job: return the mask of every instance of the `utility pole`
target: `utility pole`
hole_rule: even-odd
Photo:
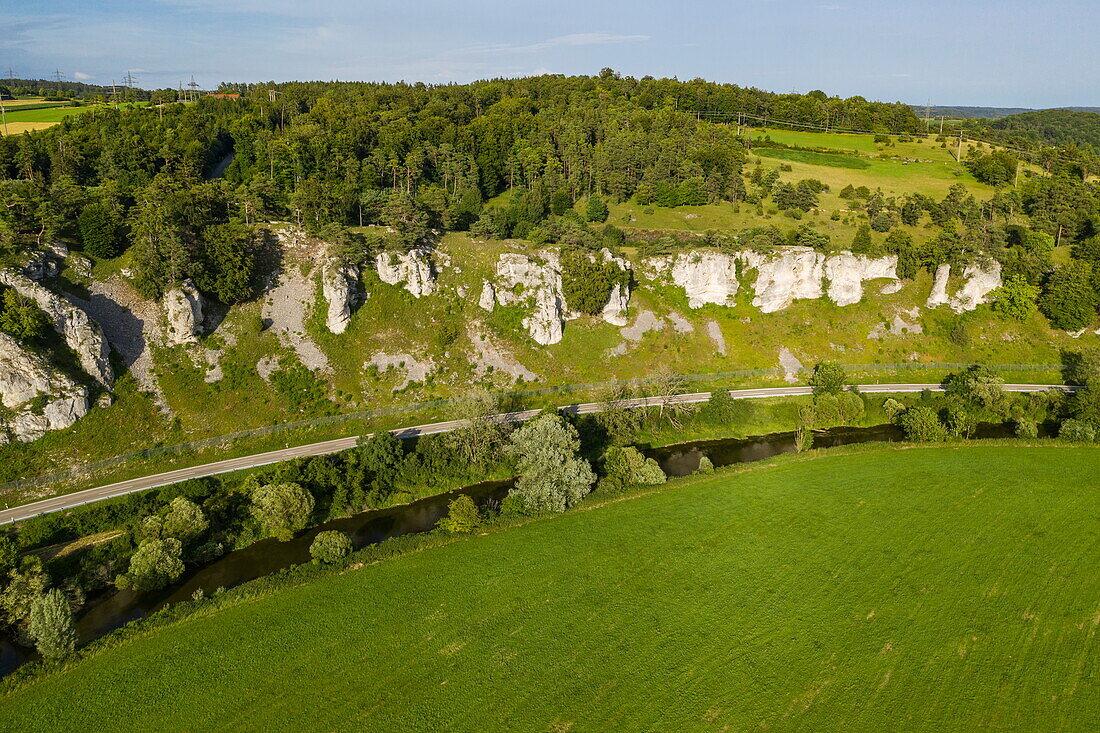
[[[939,134],[941,137],[943,135],[944,121],[945,118],[944,115],[941,115],[940,123]]]

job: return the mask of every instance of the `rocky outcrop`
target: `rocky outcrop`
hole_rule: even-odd
[[[971,263],[965,267],[963,273],[964,283],[954,296],[949,296],[948,289],[951,267],[948,263],[939,265],[935,273],[931,292],[926,302],[926,307],[933,308],[946,304],[957,313],[973,310],[984,303],[989,293],[1001,285],[1001,264],[995,261],[984,263]]]
[[[333,260],[326,258],[321,271],[323,296],[327,304],[326,326],[333,334],[342,334],[350,321],[352,310],[360,300],[358,272],[354,265]]]
[[[491,313],[494,309],[496,301],[496,291],[492,282],[487,279],[484,283],[478,302],[479,308]]]
[[[533,312],[521,322],[536,342],[544,346],[561,342],[566,317],[559,262],[555,252],[544,253],[545,262],[538,261],[525,255],[510,253],[500,255],[497,265],[495,292],[497,302],[504,306],[522,303],[531,303]]]
[[[657,276],[668,276],[675,285],[683,288],[688,298],[690,308],[697,309],[708,303],[725,306],[732,305],[732,299],[736,294],[739,287],[736,262],[734,258],[722,253],[713,251],[692,251],[672,257],[654,258],[647,261],[647,268]]]
[[[3,421],[3,426],[15,439],[25,442],[35,440],[49,431],[67,428],[88,412],[87,390],[68,377],[52,369],[43,358],[26,350],[7,334],[0,333],[0,399],[4,406],[15,413]],[[32,404],[41,395],[46,399],[43,404]]]
[[[615,283],[610,291],[608,301],[602,310],[601,315],[604,321],[612,325],[621,326],[627,325],[626,311],[629,306],[630,294],[629,276],[622,282]],[[615,264],[622,273],[629,273],[631,269],[629,262],[623,258],[615,256],[606,248],[601,251],[601,256],[605,262]]]
[[[881,278],[896,278],[896,257],[871,258],[844,252],[830,257],[807,247],[789,247],[766,254],[750,250],[731,255],[714,251],[694,251],[672,257],[652,258],[646,261],[646,269],[651,277],[668,280],[684,289],[690,308],[698,308],[708,303],[730,306],[739,288],[737,261],[741,262],[744,270],[756,270],[753,305],[766,313],[774,312],[788,307],[795,299],[817,299],[825,295],[842,307],[862,300],[864,281]]]
[[[101,328],[87,313],[56,293],[18,273],[5,270],[0,272],[0,282],[34,301],[51,318],[55,330],[62,335],[66,343],[77,355],[81,368],[103,386],[109,387],[113,384],[114,376],[109,358],[110,350]]]
[[[863,295],[863,281],[884,278],[896,279],[897,256],[871,258],[844,252],[830,257],[825,262],[825,277],[829,284],[827,293],[830,300],[840,306],[846,306],[860,302]]]
[[[974,263],[967,265],[963,273],[965,280],[964,284],[952,299],[949,304],[952,309],[959,313],[976,309],[980,305],[984,304],[989,293],[1002,285],[1000,262],[992,261],[988,263]]]
[[[798,247],[783,250],[771,255],[763,255],[753,251],[742,252],[742,259],[748,268],[757,269],[757,279],[753,285],[754,297],[752,304],[766,314],[787,308],[795,299],[816,299],[822,297],[825,256],[809,248]]]
[[[947,303],[948,299],[947,289],[951,268],[950,264],[942,264],[938,266],[934,276],[932,288],[929,296],[926,302],[926,307],[930,308],[934,308]]]
[[[376,268],[381,281],[393,285],[401,284],[416,298],[432,294],[435,290],[436,274],[430,256],[431,251],[426,248],[414,248],[405,253],[384,252],[376,255]]]
[[[178,286],[164,294],[162,303],[165,313],[165,337],[168,345],[176,345],[196,343],[202,332],[204,302],[201,294],[190,280],[185,280]]]

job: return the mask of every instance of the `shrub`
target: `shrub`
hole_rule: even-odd
[[[1060,439],[1072,442],[1095,442],[1097,437],[1096,427],[1089,421],[1071,418],[1066,420],[1061,424],[1058,435]]]
[[[626,276],[613,262],[595,261],[585,252],[568,252],[562,258],[562,291],[568,306],[577,311],[589,314],[598,314],[608,302],[611,291],[615,284],[620,284]]]
[[[1021,419],[1016,421],[1014,431],[1017,438],[1032,439],[1038,437],[1038,426],[1035,421],[1026,419]]]
[[[603,477],[600,482],[601,488],[616,490],[636,485],[659,485],[666,481],[665,475],[654,459],[644,457],[635,447],[613,447],[607,450],[603,458]]]
[[[947,436],[946,428],[940,421],[936,411],[928,406],[919,405],[908,409],[898,418],[898,423],[905,433],[908,439],[915,442],[937,442],[945,440]]]
[[[832,394],[839,394],[843,389],[847,380],[847,376],[842,366],[834,362],[819,362],[814,368],[811,376],[808,381],[815,395]]]
[[[353,548],[350,538],[343,532],[332,530],[319,532],[309,547],[309,552],[314,561],[322,563],[336,563],[349,555]]]
[[[470,533],[482,523],[482,518],[478,508],[470,496],[462,493],[448,504],[448,514],[438,522],[438,526],[448,532],[456,534]]]
[[[594,194],[588,198],[586,206],[586,217],[588,221],[593,222],[601,223],[607,220],[609,213],[607,205],[598,194]]]
[[[710,474],[714,472],[714,465],[710,458],[703,454],[700,459],[699,465],[696,471],[699,474]]]

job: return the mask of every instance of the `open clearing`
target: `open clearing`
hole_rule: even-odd
[[[785,460],[678,482],[659,492],[461,541],[327,578],[158,631],[98,655],[0,701],[0,719],[12,730],[322,729],[371,730],[835,730],[1085,730],[1100,716],[1097,633],[1100,622],[1100,496],[1095,489],[1100,449],[969,445],[951,448],[857,450]]]

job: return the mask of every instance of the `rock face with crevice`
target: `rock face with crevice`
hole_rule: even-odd
[[[605,322],[617,326],[624,326],[628,323],[626,314],[631,296],[629,278],[626,278],[624,282],[616,282],[610,291],[608,300],[601,312],[601,316]],[[610,250],[603,248],[600,255],[604,262],[615,264],[621,272],[628,274],[631,270],[630,263],[624,258],[615,256]]]
[[[491,313],[494,310],[496,302],[496,291],[492,282],[488,280],[484,281],[482,290],[479,297],[478,304],[481,309]]]
[[[855,304],[863,298],[863,281],[882,278],[896,279],[896,257],[871,258],[843,252],[830,257],[807,247],[787,247],[768,254],[747,250],[733,255],[712,251],[694,251],[670,257],[651,258],[644,263],[650,276],[656,279],[666,279],[683,288],[690,308],[699,308],[708,303],[729,306],[739,289],[738,261],[743,271],[756,271],[752,304],[766,314],[785,309],[796,299],[817,299],[826,295],[840,306]]]
[[[88,412],[88,397],[86,388],[54,369],[40,356],[26,350],[14,338],[0,332],[0,402],[15,413],[1,422],[5,431],[0,442],[6,442],[8,434],[22,442],[34,441],[50,431],[68,428]],[[46,397],[43,405],[26,404],[41,396]]]
[[[966,266],[963,273],[965,280],[964,284],[952,299],[949,304],[952,309],[959,313],[972,310],[985,303],[990,292],[1002,285],[1001,272],[1001,266],[999,262],[993,261],[988,263],[972,263]]]
[[[165,314],[165,327],[164,334],[168,345],[180,345],[196,343],[203,331],[204,309],[204,301],[202,295],[189,278],[164,294],[162,301]]]
[[[411,294],[417,298],[432,294],[436,286],[436,271],[432,262],[430,249],[417,247],[410,250],[406,253],[385,252],[377,254],[375,262],[378,275],[383,282],[393,285],[401,284]]]
[[[523,319],[522,323],[534,340],[541,345],[551,345],[561,341],[566,317],[559,260],[555,252],[545,252],[542,261],[522,254],[508,253],[500,255],[497,265],[494,289],[497,302],[501,305],[530,304],[532,308],[530,315]]]
[[[5,270],[0,272],[0,283],[33,300],[50,318],[57,333],[61,334],[68,346],[76,353],[82,369],[104,387],[111,387],[115,377],[109,360],[110,350],[108,343],[100,327],[87,313],[56,293],[18,273]]]
[[[893,255],[879,258],[873,258],[844,252],[830,257],[825,261],[825,277],[829,284],[827,293],[830,300],[839,306],[846,306],[861,302],[863,295],[863,281],[883,278],[896,280],[897,257]]]
[[[950,264],[942,264],[938,266],[934,276],[932,289],[926,303],[926,307],[933,308],[946,304],[957,313],[970,311],[985,303],[990,292],[1001,286],[1001,265],[996,260],[983,263],[972,263],[966,266],[963,271],[964,282],[954,296],[949,295],[948,291],[951,268]]]
[[[323,296],[327,304],[326,326],[333,334],[343,334],[350,320],[353,308],[360,302],[361,296],[359,285],[358,270],[354,265],[330,259],[326,259],[322,266],[321,274]]]
[[[735,258],[716,251],[693,251],[669,257],[652,258],[645,263],[652,275],[659,277],[667,276],[676,285],[684,289],[690,308],[695,309],[707,304],[732,305],[732,299],[738,291],[737,266]]]

